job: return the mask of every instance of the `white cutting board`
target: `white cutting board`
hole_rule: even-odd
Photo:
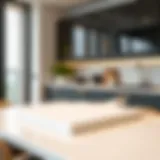
[[[78,102],[79,103],[73,102],[56,102],[58,103],[44,104],[37,104],[37,107],[24,108],[19,109],[19,112],[17,112],[17,120],[22,131],[27,128],[28,129],[32,129],[36,131],[45,133],[49,136],[55,136],[62,139],[65,138],[69,139],[80,134],[90,131],[91,132],[95,132],[94,127],[101,129],[108,126],[107,125],[108,123],[112,123],[110,122],[115,120],[119,121],[124,120],[128,121],[130,119],[136,118],[142,115],[142,112],[138,109],[134,109],[123,107],[119,107],[117,103],[113,102],[96,103]]]

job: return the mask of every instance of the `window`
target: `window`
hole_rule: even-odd
[[[25,52],[24,45],[24,13],[23,9],[19,8],[20,7],[8,5],[5,9],[5,72],[6,76],[5,80],[6,84],[6,99],[13,103],[20,103],[23,101],[24,97],[24,87],[24,78],[24,74],[23,76],[24,70],[24,61],[23,63],[24,57],[24,50]]]

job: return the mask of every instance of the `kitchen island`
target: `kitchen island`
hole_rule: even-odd
[[[80,135],[68,141],[55,138],[50,136],[46,136],[43,131],[39,132],[26,126],[26,130],[24,132],[12,131],[8,128],[1,126],[0,135],[1,139],[2,139],[13,145],[18,148],[22,149],[28,153],[37,157],[44,160],[97,160],[99,159],[104,160],[108,159],[115,160],[154,160],[160,160],[160,119],[159,115],[152,116],[147,113],[143,118],[136,121],[132,121],[131,123],[117,126],[118,127],[105,128],[102,130],[97,131],[93,133],[89,133]],[[30,112],[32,112],[32,108],[29,108]],[[44,106],[48,111],[48,107]]]

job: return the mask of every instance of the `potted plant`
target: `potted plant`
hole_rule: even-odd
[[[75,72],[76,71],[72,68],[62,63],[58,63],[54,65],[53,65],[51,69],[52,74],[54,77],[54,81],[58,82],[59,83],[63,83],[70,79],[74,76]]]

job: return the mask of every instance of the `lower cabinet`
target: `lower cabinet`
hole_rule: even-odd
[[[91,101],[105,101],[112,98],[116,97],[116,94],[112,93],[110,93],[103,91],[79,91],[72,89],[54,89],[46,88],[45,96],[45,100],[63,100],[80,101],[88,100]]]
[[[134,106],[134,105],[138,105],[146,107],[145,106],[151,107],[155,107],[155,108],[160,110],[160,96],[155,96],[157,95],[153,96],[138,95],[130,95],[127,100],[128,103]]]
[[[115,93],[111,93],[103,91],[87,91],[86,94],[85,100],[86,98],[86,100],[95,101],[105,101],[113,98],[117,96]]]
[[[106,91],[78,91],[74,89],[56,89],[46,88],[45,96],[45,100],[47,101],[58,100],[62,100],[79,101],[85,101],[83,100],[92,101],[105,101],[121,95],[122,94],[116,94],[114,91],[114,93]],[[160,109],[160,96],[152,95],[154,96],[142,95],[133,95],[131,94],[127,96],[127,103],[132,106],[138,105],[144,107],[148,106],[149,107],[154,107],[158,109]]]

